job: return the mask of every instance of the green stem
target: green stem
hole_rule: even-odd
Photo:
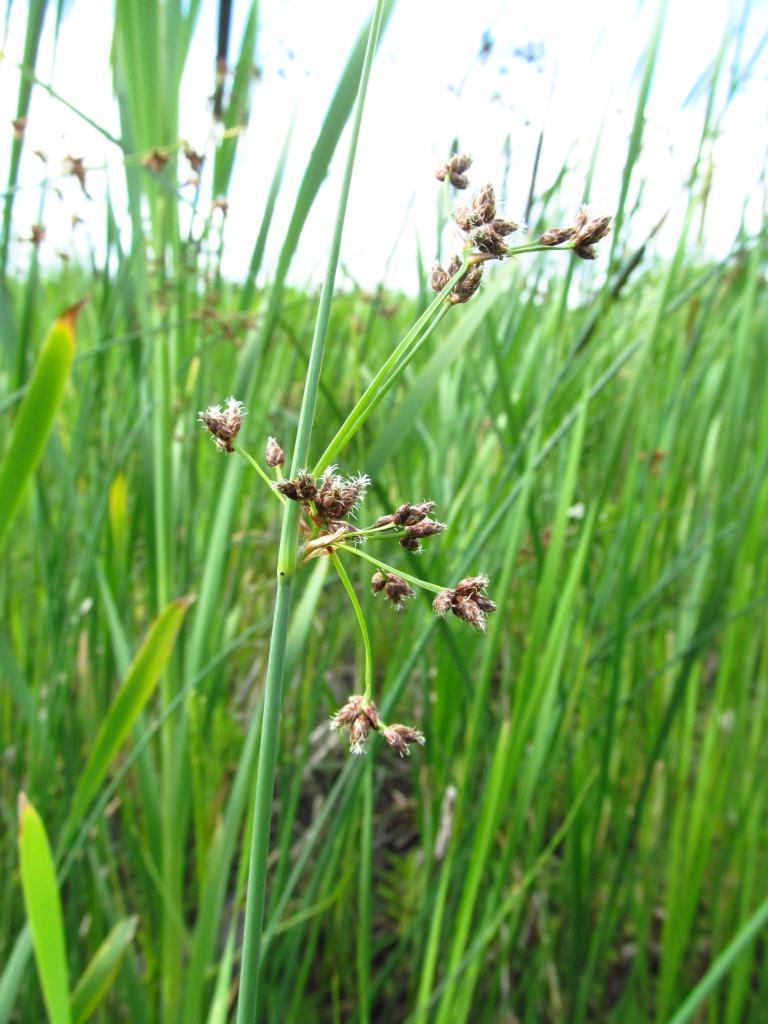
[[[370,701],[372,697],[373,663],[371,642],[363,612],[355,591],[347,573],[340,559],[336,553],[332,552],[330,556],[333,565],[350,599],[361,632],[365,654],[364,679],[364,701]]]
[[[382,366],[357,402],[311,472],[315,476],[332,463],[335,457],[361,427],[375,406],[382,399],[409,362],[416,350],[446,313],[449,307],[445,303],[453,288],[463,275],[469,265],[469,255],[465,254],[461,266],[404,337]]]
[[[272,481],[268,475],[253,457],[243,448],[237,444],[232,445],[236,452],[246,459],[266,484],[273,497],[274,495],[285,507],[287,500],[284,495],[279,492],[274,486],[274,481]]]
[[[237,1024],[256,1024],[259,1018],[259,980],[274,780],[277,755],[277,741],[293,577],[297,566],[299,507],[297,503],[287,501],[284,510],[277,570],[277,591],[266,681],[246,900],[240,986],[236,1018]],[[345,216],[366,93],[386,0],[377,0],[371,23],[361,75],[354,120],[334,231],[329,247],[327,267],[319,304],[292,461],[292,476],[306,464],[318,392],[326,337]]]
[[[343,544],[336,544],[334,548],[349,552],[370,562],[386,572],[394,574],[414,585],[432,592],[437,593],[450,588],[442,587],[411,575],[398,568],[393,567],[371,555],[357,548]]]
[[[364,767],[362,811],[360,821],[360,863],[359,880],[357,962],[359,1019],[360,1024],[370,1024],[371,1014],[371,963],[372,959],[371,940],[373,887],[372,882],[372,828],[373,806],[373,758],[367,758]]]
[[[517,255],[528,253],[539,252],[571,251],[575,248],[571,242],[556,246],[548,246],[537,244],[533,244],[507,249],[505,254],[507,257]]]

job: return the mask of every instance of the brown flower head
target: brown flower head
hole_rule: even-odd
[[[458,189],[467,189],[469,181],[465,173],[470,167],[473,159],[467,155],[454,155],[440,168],[436,172],[436,178],[440,181],[445,181],[447,177],[453,186]]]
[[[86,170],[84,166],[83,158],[76,158],[68,155],[64,160],[64,166],[65,172],[75,177],[79,183],[84,195],[88,198],[90,198],[86,185]]]
[[[497,218],[492,221],[491,226],[494,231],[499,235],[506,236],[518,230],[520,226],[517,222]]]
[[[280,482],[275,485],[278,491],[291,500],[305,502],[313,501],[317,496],[317,486],[312,476],[303,470],[295,479]]]
[[[406,527],[406,536],[421,539],[436,535],[446,529],[446,524],[430,519],[426,518]]]
[[[275,468],[284,465],[285,459],[284,451],[274,437],[269,437],[266,444],[265,455],[265,460],[268,467]]]
[[[480,285],[483,273],[483,266],[481,263],[469,267],[467,271],[454,288],[450,296],[450,301],[455,304],[461,304],[467,302],[475,293],[478,289]]]
[[[341,732],[350,739],[350,751],[355,754],[362,754],[365,750],[365,744],[371,729],[377,730],[381,723],[375,704],[371,701],[366,701],[362,695],[351,695],[347,703],[332,716],[328,726],[333,730]]]
[[[195,174],[199,174],[202,168],[204,161],[204,156],[195,151],[192,147],[187,144],[184,148],[184,155],[189,163],[192,170]]]
[[[393,573],[385,574],[377,571],[371,579],[371,588],[374,594],[383,592],[385,597],[392,605],[396,611],[401,610],[407,600],[415,595],[415,592],[405,580]]]
[[[225,401],[223,409],[218,405],[209,406],[206,410],[200,412],[198,418],[210,432],[218,448],[228,454],[234,451],[232,443],[240,429],[245,410],[242,403],[231,396]]]
[[[496,213],[495,193],[492,184],[486,184],[474,198],[472,204],[472,220],[475,225],[487,224],[495,220]]]
[[[439,263],[436,263],[432,270],[431,279],[431,284],[432,290],[438,293],[444,289],[450,279],[448,274]]]
[[[439,592],[433,602],[433,610],[440,615],[444,615],[449,611],[479,630],[484,632],[486,626],[485,619],[486,615],[496,610],[496,604],[482,592],[487,587],[488,577],[483,575],[462,579],[453,590],[448,589]]]
[[[364,498],[367,489],[371,482],[367,475],[346,478],[336,473],[336,466],[330,466],[324,472],[319,485],[315,499],[318,512],[322,517],[329,519],[340,519],[352,513]]]
[[[498,233],[494,228],[493,223],[482,225],[472,230],[469,235],[469,240],[474,248],[480,252],[498,257],[502,257],[506,254],[507,244],[503,236]]]
[[[588,222],[578,229],[574,239],[576,248],[584,246],[590,246],[596,244],[610,232],[611,216],[605,216]]]
[[[392,725],[381,728],[381,734],[388,744],[394,748],[401,757],[410,755],[409,745],[415,743],[423,746],[425,742],[424,734],[419,730],[397,723]]]
[[[405,536],[401,537],[399,542],[401,547],[412,552],[417,552],[421,551],[421,545],[418,538],[406,534]]]
[[[383,591],[389,577],[378,570],[373,576],[371,580],[371,589],[374,594],[377,594]]]
[[[146,168],[156,173],[161,173],[169,162],[170,156],[159,149],[154,148],[142,159],[142,165]]]
[[[556,227],[546,231],[538,238],[539,244],[550,247],[559,245],[569,240],[575,235],[576,231],[575,227]]]

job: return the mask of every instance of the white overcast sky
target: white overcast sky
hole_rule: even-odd
[[[578,206],[597,132],[602,128],[599,161],[591,197],[594,213],[611,213],[616,202],[644,54],[658,4],[619,0],[539,0],[522,4],[493,0],[473,4],[454,0],[400,0],[390,21],[374,68],[342,249],[342,263],[368,288],[386,276],[387,285],[413,291],[416,283],[416,240],[429,263],[435,255],[435,168],[445,159],[453,137],[474,156],[473,185],[503,181],[505,142],[509,141],[506,215],[516,220],[523,214],[538,133],[545,132],[539,188],[549,185],[565,162],[570,168],[563,192],[568,205]],[[243,276],[259,226],[270,179],[291,118],[296,117],[292,145],[269,248],[266,273],[273,267],[304,167],[344,64],[369,8],[361,0],[265,0],[257,58],[264,74],[254,91],[251,123],[241,145],[226,225],[225,270],[233,279]],[[690,99],[691,90],[716,57],[726,28],[743,16],[743,3],[670,0],[648,115],[641,171],[645,184],[633,229],[639,237],[670,206],[673,211],[659,245],[668,252],[679,230],[682,189],[694,157],[704,114],[705,95]],[[43,259],[54,260],[58,251],[81,257],[104,236],[104,198],[107,182],[118,214],[125,207],[119,153],[100,134],[39,89],[29,119],[14,219],[15,236],[23,238],[38,219],[43,166],[32,150],[45,151],[49,176],[56,177],[66,154],[85,158],[91,202],[71,178],[57,182],[62,196],[50,192],[45,200]],[[722,133],[713,151],[714,183],[708,209],[706,248],[712,255],[728,252],[743,216],[754,231],[765,212],[764,172],[768,121],[768,63],[762,54],[722,122]],[[102,0],[76,0],[67,9],[54,56],[51,8],[38,63],[38,73],[74,106],[119,135],[119,122],[111,92],[110,53],[113,8]],[[201,151],[206,145],[218,4],[204,0],[182,92],[180,135]],[[343,142],[309,221],[290,277],[298,284],[321,279],[345,149]],[[0,176],[6,178],[26,14],[25,4],[15,2],[4,29],[0,84]],[[754,0],[741,59],[750,57],[768,26],[768,0]],[[231,58],[236,54],[247,2],[235,0]],[[494,44],[486,60],[477,59],[485,32]],[[16,264],[28,259],[29,245],[17,242]],[[531,46],[541,57],[529,63],[518,54]],[[73,232],[70,217],[76,212],[86,223]]]

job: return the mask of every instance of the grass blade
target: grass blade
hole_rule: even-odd
[[[35,808],[22,792],[19,798],[19,832],[18,839],[21,883],[37,969],[50,1024],[71,1024],[65,938],[61,903],[52,853],[44,825]]]
[[[73,358],[75,341],[74,325],[81,303],[70,308],[56,320],[41,349],[26,394],[19,411],[10,445],[0,470],[0,553],[3,548],[26,489],[44,450],[46,441],[62,396]]]

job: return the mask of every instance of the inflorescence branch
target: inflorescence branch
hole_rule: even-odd
[[[449,613],[484,633],[487,615],[496,611],[496,604],[486,594],[489,578],[483,574],[462,579],[452,587],[441,586],[398,569],[360,548],[367,540],[394,540],[409,553],[422,551],[422,542],[446,530],[446,525],[432,516],[434,501],[406,502],[362,528],[351,522],[359,512],[371,482],[366,474],[351,476],[340,474],[332,461],[357,432],[452,306],[466,303],[479,289],[486,263],[528,253],[553,250],[569,251],[582,260],[596,259],[598,242],[610,231],[610,216],[593,219],[582,208],[569,226],[550,228],[533,241],[510,244],[510,237],[521,231],[519,224],[498,215],[494,190],[488,183],[478,192],[469,205],[457,204],[452,213],[463,243],[460,254],[454,255],[445,270],[438,262],[431,273],[431,285],[437,296],[387,358],[312,470],[302,470],[289,479],[283,478],[284,451],[273,436],[267,439],[264,458],[267,468],[274,472],[274,480],[236,440],[245,412],[242,403],[233,397],[198,414],[220,452],[243,456],[282,503],[298,503],[300,544],[296,561],[301,567],[317,557],[329,557],[351,602],[362,637],[365,654],[364,693],[352,696],[331,718],[331,728],[347,736],[352,753],[363,753],[370,733],[377,732],[402,756],[409,754],[411,745],[425,743],[421,731],[402,724],[388,725],[381,720],[372,697],[374,671],[371,642],[362,607],[341,559],[341,553],[356,555],[377,567],[370,584],[374,596],[380,595],[396,611],[402,610],[418,588],[434,593],[432,608],[439,617]],[[446,189],[466,190],[471,159],[468,155],[454,155],[435,173]]]

